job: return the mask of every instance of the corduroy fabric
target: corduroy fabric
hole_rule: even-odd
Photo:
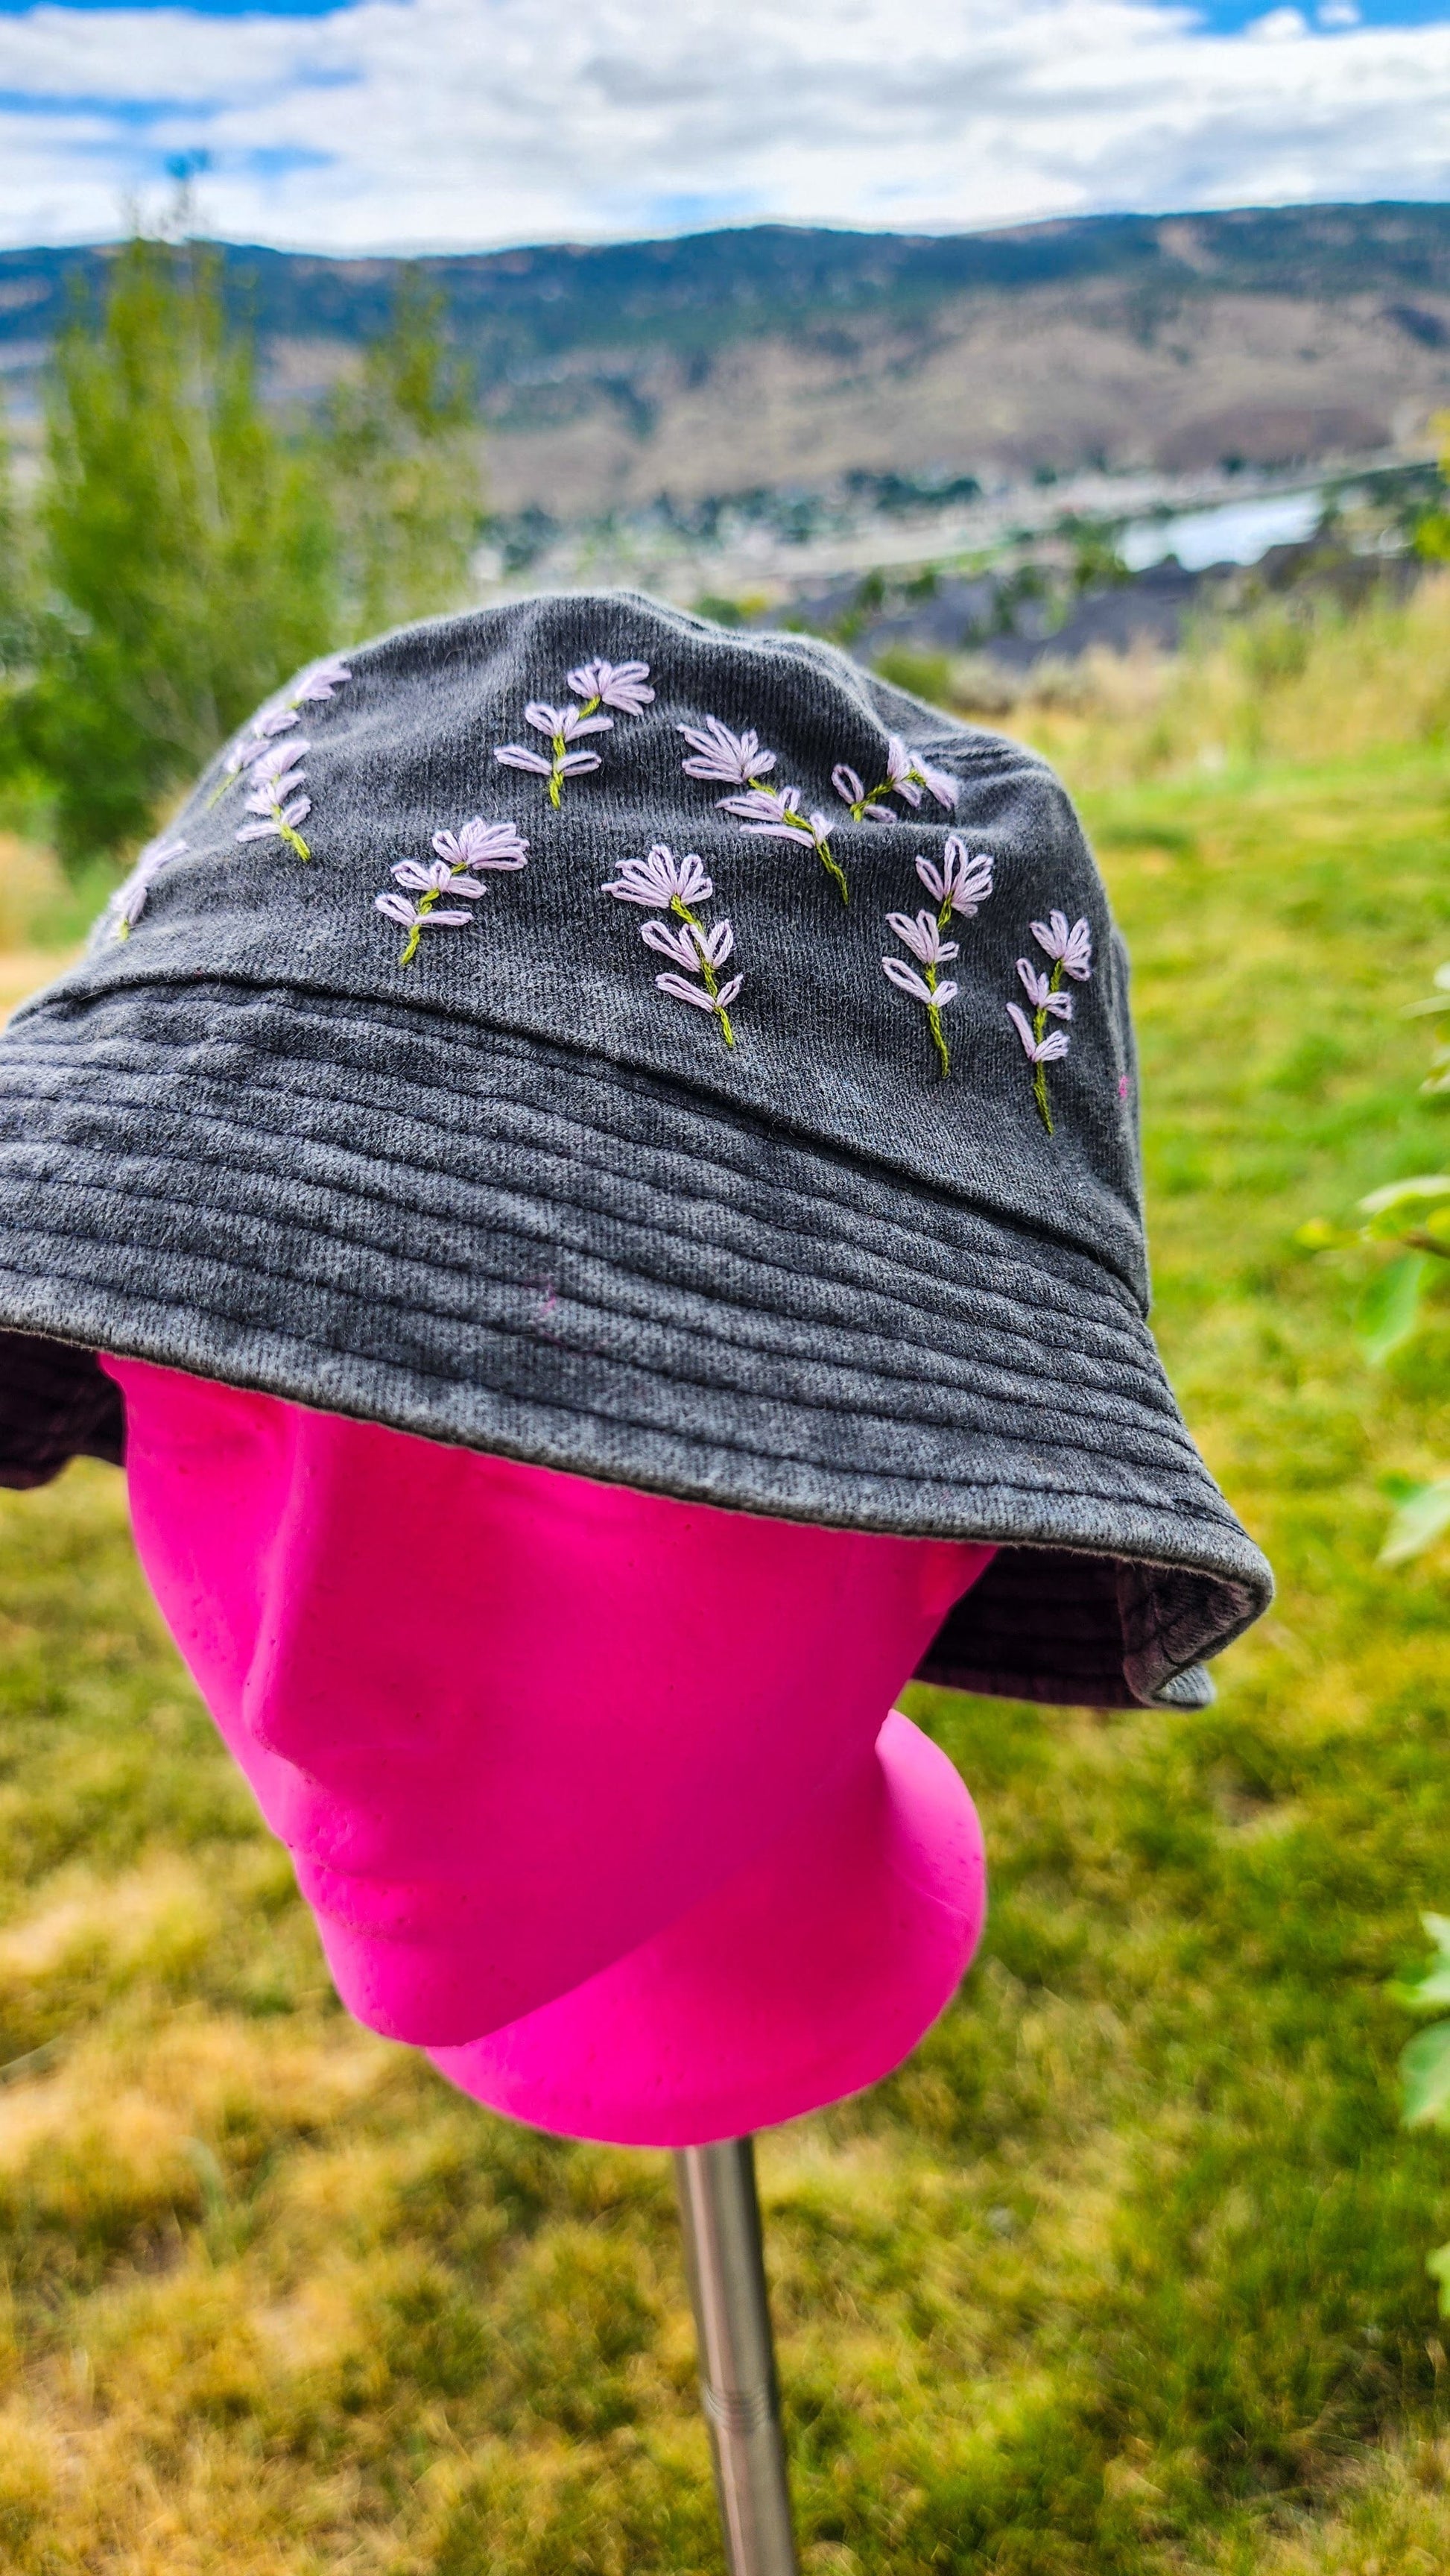
[[[802,638],[738,640],[642,600],[543,600],[410,631],[356,656],[346,694],[308,718],[309,866],[276,843],[237,845],[241,797],[210,776],[176,826],[191,846],[158,880],[129,939],[103,933],[82,965],[20,1013],[0,1047],[0,1480],[37,1482],[74,1450],[116,1454],[116,1407],[89,1354],[109,1348],[445,1440],[726,1506],[863,1528],[997,1541],[998,1560],[947,1623],[923,1671],[962,1686],[1102,1705],[1205,1696],[1199,1665],[1258,1615],[1270,1576],[1197,1458],[1148,1336],[1125,962],[1071,807],[1030,753],[928,714]],[[876,778],[891,729],[956,775],[959,806],[834,830],[849,906],[808,848],[747,838],[682,771],[678,724],[754,722],[809,805],[828,809],[833,756]],[[622,862],[659,842],[704,855],[745,977],[728,1050],[713,1017],[660,995],[638,910],[600,894]],[[995,891],[959,938],[951,1081],[939,1080],[921,1014],[883,976],[884,911],[918,909],[917,854],[939,857],[950,829],[994,857]],[[602,772],[565,781],[561,809],[490,753],[519,734],[524,697],[563,699],[566,669],[598,651],[649,661],[656,702],[600,738]],[[411,967],[373,901],[394,863],[473,814],[517,820],[529,866],[493,877],[464,927],[428,933]],[[1044,1130],[1007,1005],[1032,921],[1054,908],[1091,921],[1095,952]]]

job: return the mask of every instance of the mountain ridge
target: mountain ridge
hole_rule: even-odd
[[[496,505],[575,517],[733,491],[821,483],[856,471],[1008,481],[1094,464],[1169,470],[1234,460],[1276,464],[1423,447],[1429,414],[1450,402],[1450,204],[1384,203],[1071,218],[989,232],[914,235],[767,224],[635,243],[535,245],[398,262],[219,244],[229,301],[256,329],[276,400],[310,401],[353,364],[361,341],[382,326],[399,268],[411,265],[443,293],[452,335],[475,369]],[[31,426],[45,349],[72,296],[96,293],[113,248],[0,251],[0,363]]]

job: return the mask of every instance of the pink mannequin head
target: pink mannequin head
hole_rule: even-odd
[[[129,1361],[107,1362],[127,1398],[129,1483],[138,1550],[165,1617],[270,1826],[291,1849],[343,2000],[371,2027],[431,2049],[466,2089],[559,2128],[673,2144],[739,2131],[871,2080],[908,2049],[956,1983],[981,1923],[981,1846],[957,1776],[904,1720],[882,1721],[941,1619],[990,1558],[990,1549],[770,1522],[481,1455]]]

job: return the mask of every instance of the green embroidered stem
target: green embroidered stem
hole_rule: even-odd
[[[432,910],[442,889],[432,888],[422,896],[416,907],[417,917],[411,925],[404,949],[400,954],[399,965],[405,967],[411,963],[419,946],[423,916]],[[449,877],[454,878],[467,872],[463,865],[451,865]]]
[[[278,831],[285,844],[291,848],[303,863],[310,863],[311,855],[309,846],[295,828],[282,818],[280,808],[274,807]]]
[[[942,1078],[948,1078],[950,1073],[950,1057],[943,1030],[938,1006],[934,1002],[928,1005],[928,1023],[939,1058]],[[944,932],[949,925],[952,915],[951,899],[947,897],[938,910],[937,927],[939,933]],[[927,962],[924,967],[924,979],[930,991],[935,991],[938,981],[936,966]]]
[[[878,799],[892,792],[892,781],[888,778],[875,788],[864,794],[860,800],[848,807],[852,821],[859,823],[864,820],[867,809],[875,805]]]
[[[701,973],[706,990],[714,1003],[718,992],[718,978],[705,952],[704,943],[706,935],[704,926],[679,896],[671,898],[670,910],[695,933]],[[727,1012],[716,1003],[715,1013],[726,1047],[733,1048],[735,1042],[733,1030]]]
[[[1047,1133],[1052,1136],[1054,1129],[1047,1093],[1045,1064],[1039,1060],[1034,1067],[1034,1098]],[[1049,1014],[1045,1004],[1036,1010],[1033,1026],[1034,1042],[1040,1045],[1047,1029]],[[1063,960],[1059,957],[1054,963],[1049,985],[1050,993],[1055,994],[1061,990],[1064,969]]]
[[[812,836],[816,852],[822,864],[839,889],[843,903],[849,903],[849,890],[846,877],[831,851],[828,839],[815,831],[812,825]]]
[[[561,732],[552,737],[552,750],[555,765],[548,783],[549,801],[555,810],[560,810],[563,773],[562,764],[568,749],[567,739]],[[582,719],[597,712],[602,702],[597,694],[582,703],[579,711]]]
[[[927,1015],[932,1037],[939,1057],[942,1079],[950,1075],[950,1058],[942,1027],[939,1008],[934,1001],[928,1007]],[[935,967],[929,964],[925,968],[925,979],[930,990],[935,990],[937,979]]]

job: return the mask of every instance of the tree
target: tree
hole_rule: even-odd
[[[0,416],[0,690],[12,689],[27,665],[32,646],[33,602],[33,569],[28,528],[17,504],[12,477],[10,443],[5,421]]]
[[[52,364],[45,481],[31,532],[15,516],[0,472],[0,766],[31,770],[51,785],[59,854],[73,872],[98,855],[124,853],[156,826],[159,811],[249,712],[305,661],[358,635],[459,602],[480,520],[480,469],[468,387],[443,335],[441,302],[405,271],[388,332],[365,352],[359,381],[336,395],[319,418],[290,431],[259,404],[251,340],[226,319],[220,253],[190,240],[134,238],[118,251],[100,310],[78,303],[61,334]]]
[[[466,595],[469,559],[478,539],[483,511],[481,468],[471,385],[444,336],[442,300],[411,267],[401,272],[388,331],[366,351],[360,381],[337,389],[329,404],[325,435],[338,545],[338,573],[350,631],[364,634],[459,603]]]
[[[77,305],[54,352],[48,423],[48,476],[39,511],[42,590],[33,676],[18,709],[25,748],[56,785],[56,842],[68,866],[127,846],[152,828],[157,807],[284,676],[334,639],[335,620],[329,523],[313,457],[271,425],[258,406],[252,345],[224,317],[219,255],[192,243],[133,238],[118,252],[100,316]]]

